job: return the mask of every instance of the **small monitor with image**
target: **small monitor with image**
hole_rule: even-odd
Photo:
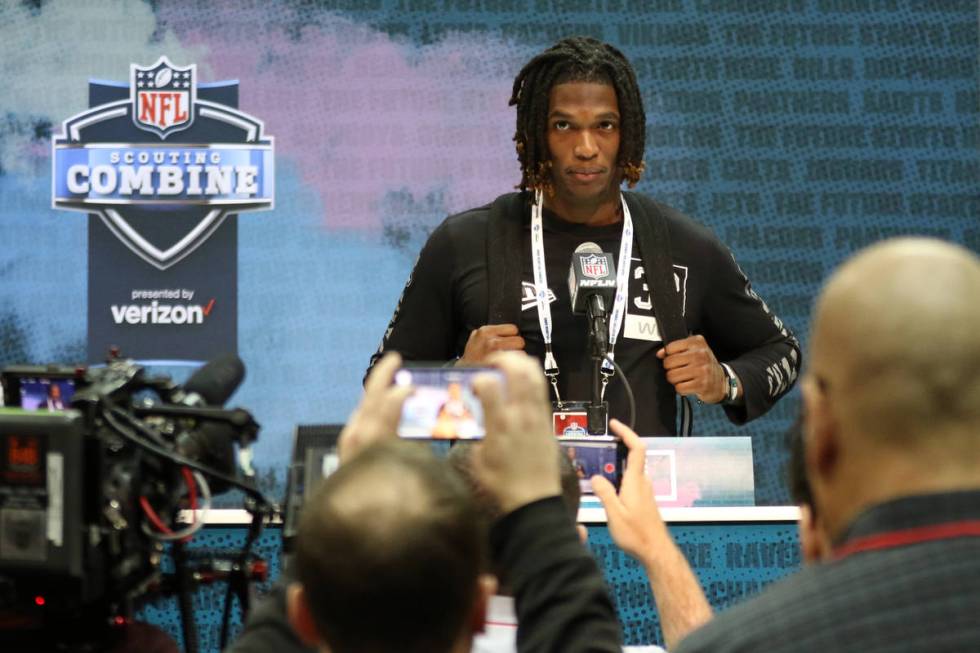
[[[40,410],[49,411],[66,410],[69,406],[70,400],[75,390],[73,379],[38,378],[22,377],[20,381],[20,407],[26,410],[36,411]]]

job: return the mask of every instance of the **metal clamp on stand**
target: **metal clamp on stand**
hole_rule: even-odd
[[[597,404],[592,402],[587,409],[588,431],[589,435],[606,435],[608,432],[608,402],[601,402]]]

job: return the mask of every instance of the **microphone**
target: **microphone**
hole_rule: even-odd
[[[587,407],[588,433],[593,434],[607,434],[608,404],[602,400],[601,363],[607,356],[609,348],[609,308],[613,304],[616,293],[616,273],[613,255],[602,251],[598,245],[592,242],[585,242],[578,246],[572,256],[568,280],[571,305],[573,314],[587,314],[592,361],[592,398]]]
[[[183,395],[173,397],[174,402],[190,406],[208,405],[217,406],[223,405],[243,381],[245,374],[245,369],[242,361],[236,354],[225,354],[205,364],[191,375],[183,387]]]
[[[182,397],[178,392],[173,398],[174,402],[189,406],[222,406],[238,387],[245,376],[244,364],[237,355],[227,354],[210,361],[195,372],[184,385]],[[182,455],[198,461],[228,475],[235,475],[237,470],[234,445],[238,431],[232,424],[215,421],[202,421],[195,430],[182,433],[177,440],[177,449]],[[226,484],[212,481],[212,491],[216,494],[228,489]]]
[[[585,242],[578,246],[572,256],[568,279],[570,299],[573,315],[587,314],[589,319],[589,330],[592,342],[594,357],[605,358],[608,351],[608,324],[609,308],[612,304],[616,293],[616,273],[613,255],[602,251],[598,245],[592,242]]]

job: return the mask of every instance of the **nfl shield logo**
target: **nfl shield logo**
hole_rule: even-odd
[[[582,258],[581,263],[582,271],[584,275],[590,278],[596,279],[604,277],[608,275],[608,267],[605,258],[591,253],[590,255]]]
[[[164,56],[151,66],[145,68],[132,63],[130,77],[133,121],[138,128],[155,133],[164,140],[169,134],[189,128],[194,120],[193,111],[196,95],[196,65],[193,64],[182,68],[175,66]]]

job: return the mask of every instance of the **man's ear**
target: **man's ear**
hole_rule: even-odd
[[[496,594],[498,587],[498,582],[495,576],[488,574],[482,574],[478,577],[477,588],[477,594],[474,604],[473,611],[470,618],[470,628],[472,634],[484,632],[486,624],[486,619],[490,598]]]
[[[838,419],[824,391],[817,387],[815,382],[804,384],[802,391],[802,397],[804,404],[804,442],[806,473],[811,485],[823,483],[834,475],[840,457],[840,436]]]
[[[820,531],[819,520],[815,518],[811,506],[806,503],[799,506],[800,511],[799,532],[800,545],[803,561],[808,564],[815,564],[821,562],[826,556],[828,552],[824,547],[825,539]]]
[[[301,583],[293,582],[287,587],[287,612],[290,624],[301,641],[307,646],[315,648],[323,646],[320,636],[310,610],[305,591]]]
[[[582,524],[576,524],[576,529],[580,540],[583,545],[587,544],[588,536],[588,530],[586,526]]]

